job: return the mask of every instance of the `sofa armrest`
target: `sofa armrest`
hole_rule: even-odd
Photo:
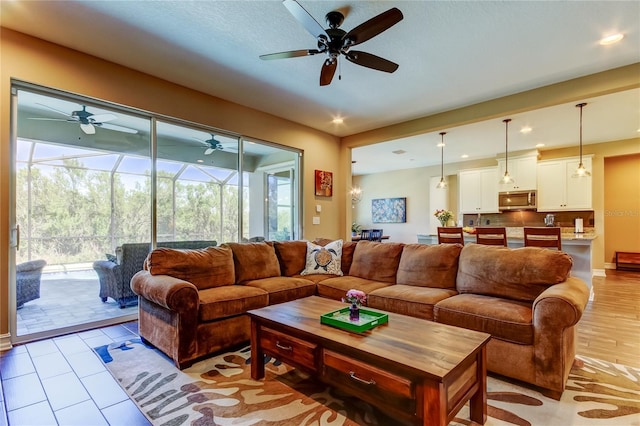
[[[581,279],[574,277],[569,277],[566,281],[549,287],[536,298],[533,304],[533,317],[534,329],[539,327],[563,329],[575,325],[580,319],[588,302],[589,296],[589,288]]]
[[[561,394],[570,371],[575,355],[575,334],[574,327],[580,319],[588,302],[589,296],[589,288],[581,279],[569,276],[566,281],[552,286],[541,293],[535,300],[533,304],[534,348],[534,372],[537,385]]]
[[[181,314],[197,315],[199,304],[199,295],[196,286],[190,282],[166,275],[152,275],[147,271],[143,270],[135,274],[131,281],[131,287],[134,292],[140,296],[163,307]]]

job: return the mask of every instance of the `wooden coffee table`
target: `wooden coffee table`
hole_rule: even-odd
[[[346,306],[340,302],[315,296],[306,298],[249,311],[251,322],[251,375],[256,381],[265,377],[264,363],[255,361],[268,354],[292,366],[311,373],[324,382],[372,404],[387,414],[417,424],[430,425],[447,425],[466,402],[470,400],[470,419],[482,425],[486,420],[486,345],[491,335],[401,315],[389,313],[389,322],[363,333],[355,333],[320,323],[320,315]]]

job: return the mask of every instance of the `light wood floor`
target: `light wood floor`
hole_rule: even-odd
[[[577,354],[612,362],[640,368],[640,271],[628,271],[606,270],[607,277],[593,277],[593,295],[577,327]]]

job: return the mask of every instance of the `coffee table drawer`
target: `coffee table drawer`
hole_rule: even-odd
[[[328,381],[356,393],[361,398],[365,400],[378,400],[388,404],[390,401],[406,410],[415,410],[415,387],[411,380],[388,372],[363,362],[329,350],[324,350],[322,355],[323,359],[323,375]]]
[[[277,331],[265,327],[261,327],[260,336],[260,343],[264,350],[286,363],[304,368],[313,372],[317,371],[316,362],[317,345]]]

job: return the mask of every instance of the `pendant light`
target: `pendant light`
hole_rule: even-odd
[[[511,120],[512,119],[508,118],[503,120],[505,124],[505,171],[504,175],[500,179],[499,183],[504,184],[514,184],[514,179],[509,175],[508,166],[508,125]]]
[[[362,197],[362,189],[358,186],[353,186],[350,191],[350,195],[352,204],[352,208],[355,208],[355,205],[361,201]],[[356,160],[352,160],[352,165],[356,163]],[[353,167],[352,169],[352,179],[353,177]]]
[[[588,177],[592,174],[584,167],[582,159],[582,113],[583,107],[587,105],[587,103],[580,103],[575,106],[580,108],[580,116],[579,139],[579,165],[572,177]]]
[[[443,161],[444,145],[445,147],[444,140],[444,136],[447,132],[440,132],[441,138],[441,142],[439,145],[441,148],[441,179],[440,181],[436,186],[437,189],[446,189],[447,187],[447,183],[444,178],[443,167]]]

